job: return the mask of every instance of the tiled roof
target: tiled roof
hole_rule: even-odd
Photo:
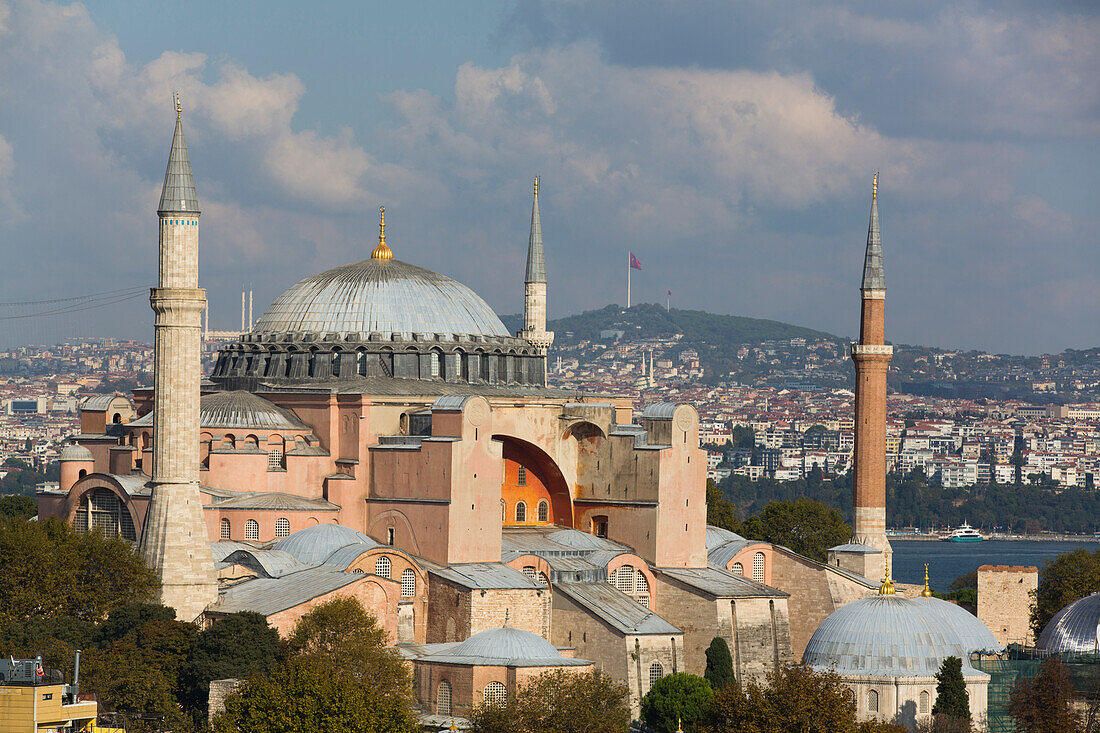
[[[623,634],[642,635],[652,634],[665,635],[683,633],[679,629],[606,582],[597,583],[558,583],[554,586],[555,592],[560,592]]]

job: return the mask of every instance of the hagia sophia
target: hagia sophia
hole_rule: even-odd
[[[101,529],[137,543],[162,582],[161,600],[185,620],[204,623],[241,610],[260,612],[285,636],[309,609],[338,595],[353,596],[371,611],[413,669],[422,724],[431,731],[458,721],[477,703],[503,699],[529,678],[551,668],[598,669],[628,685],[634,712],[654,681],[671,672],[702,673],[712,637],[727,640],[738,679],[760,681],[782,665],[800,661],[839,673],[856,694],[859,716],[916,724],[930,717],[939,665],[945,656],[961,655],[975,719],[985,713],[987,675],[965,664],[970,651],[1003,648],[983,624],[959,607],[892,582],[885,499],[886,374],[892,351],[885,337],[885,276],[875,175],[861,289],[861,334],[851,351],[856,370],[854,537],[820,562],[707,524],[705,453],[699,448],[699,417],[688,404],[653,403],[636,410],[629,397],[562,390],[547,384],[547,278],[536,178],[527,248],[524,329],[513,335],[477,293],[442,274],[399,260],[401,242],[387,241],[384,208],[370,257],[307,277],[286,289],[240,339],[223,347],[209,376],[200,369],[200,319],[206,296],[198,281],[200,207],[178,106],[159,214],[159,278],[149,297],[156,318],[154,386],[90,399],[82,407],[80,432],[62,454],[60,489],[39,492],[39,515],[61,517],[80,530]]]

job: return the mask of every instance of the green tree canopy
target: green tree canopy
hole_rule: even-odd
[[[904,727],[874,722],[857,723],[854,696],[836,674],[817,672],[805,665],[790,665],[769,675],[766,685],[751,683],[746,687],[736,684],[727,686],[716,693],[710,713],[700,730],[706,733],[776,733],[790,731],[808,733],[903,733]]]
[[[420,729],[411,708],[404,699],[395,699],[353,675],[336,673],[317,658],[305,656],[289,659],[275,668],[270,675],[255,674],[236,692],[227,698],[225,711],[216,717],[214,723],[214,733],[415,733]]]
[[[28,519],[36,515],[37,511],[37,505],[35,501],[31,496],[9,495],[0,496],[0,520],[21,519]]]
[[[706,659],[706,665],[704,673],[704,677],[716,691],[735,682],[735,678],[730,650],[728,645],[724,638],[715,636],[712,640],[705,653]]]
[[[210,680],[232,678],[246,678],[252,674],[269,672],[273,667],[280,652],[280,639],[277,631],[270,626],[263,615],[253,612],[238,612],[217,620],[198,634],[179,675],[179,690],[181,702],[199,719],[206,716]]]
[[[1090,552],[1082,547],[1048,561],[1043,565],[1036,596],[1036,603],[1032,610],[1031,619],[1032,627],[1037,637],[1055,613],[1074,601],[1100,590],[1100,551]]]
[[[158,588],[156,576],[146,565],[134,546],[119,537],[105,535],[99,532],[80,533],[56,518],[34,522],[17,519],[0,521],[0,556],[5,557],[4,570],[0,574],[0,624],[34,618],[66,615],[99,622],[113,609],[131,602],[151,600]]]
[[[759,514],[748,518],[742,526],[742,532],[747,538],[760,540],[787,547],[800,554],[820,561],[827,560],[827,548],[850,541],[852,531],[838,511],[812,499],[801,498],[791,501],[777,501],[770,504]]]
[[[713,480],[708,479],[706,486],[707,516],[707,523],[737,533],[741,530],[741,520],[736,505],[724,498],[722,490]]]
[[[643,721],[659,733],[675,733],[679,722],[683,724],[685,731],[690,731],[698,723],[704,720],[709,711],[714,694],[712,687],[704,678],[685,673],[673,673],[658,679],[641,701],[641,712]]]
[[[555,670],[541,674],[519,688],[503,705],[481,704],[471,711],[472,733],[625,733],[631,718],[628,702],[628,690],[626,686],[597,671],[578,673],[562,670]]]
[[[1016,723],[1019,733],[1075,733],[1082,730],[1081,721],[1072,707],[1074,692],[1067,667],[1052,656],[1042,662],[1037,675],[1032,679],[1022,678],[1017,681],[1012,691],[1008,711]]]
[[[962,661],[960,657],[950,656],[943,660],[940,669],[936,675],[937,682],[936,699],[932,709],[933,715],[937,717],[941,716],[959,721],[970,722],[970,711],[969,700],[962,671]]]

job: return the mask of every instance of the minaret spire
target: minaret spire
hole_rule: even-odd
[[[864,268],[861,286],[861,291],[885,291],[886,287],[879,217],[877,203],[878,173],[876,172],[874,176],[871,208],[866,247]]]
[[[525,280],[524,329],[517,334],[528,341],[544,355],[553,342],[555,334],[546,330],[547,310],[547,288],[544,251],[538,198],[540,179],[537,175],[534,180],[534,188]],[[545,374],[545,364],[543,360],[543,369]]]
[[[218,588],[199,489],[199,415],[201,364],[201,315],[206,305],[205,291],[198,287],[198,221],[200,214],[182,123],[182,107],[176,99],[177,120],[158,211],[160,221],[158,286],[151,291],[150,301],[155,317],[153,452],[149,486],[151,495],[142,530],[141,549],[145,560],[156,572],[161,585],[160,601],[173,608],[180,620],[193,621],[217,598]]]
[[[372,252],[371,258],[377,260],[393,260],[393,254],[386,244],[385,233],[385,206],[379,206],[380,218],[378,244]]]

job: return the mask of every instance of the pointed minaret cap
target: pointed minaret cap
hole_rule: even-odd
[[[182,127],[182,108],[177,92],[176,99],[177,120],[169,159],[164,180],[158,211],[160,215],[179,215],[200,216],[200,211],[188,151]]]
[[[924,578],[924,587],[920,594],[924,598],[933,597],[933,593],[930,587],[930,582],[928,568],[928,564],[925,564],[924,567],[925,571]]]
[[[883,257],[877,201],[878,173],[876,171],[873,181],[873,193],[866,247],[865,262],[861,287],[861,291],[882,291],[886,289]]]
[[[537,175],[534,180],[534,192],[527,262],[525,279],[525,283],[546,283],[546,275],[544,254],[538,198],[538,192],[540,179]]]

